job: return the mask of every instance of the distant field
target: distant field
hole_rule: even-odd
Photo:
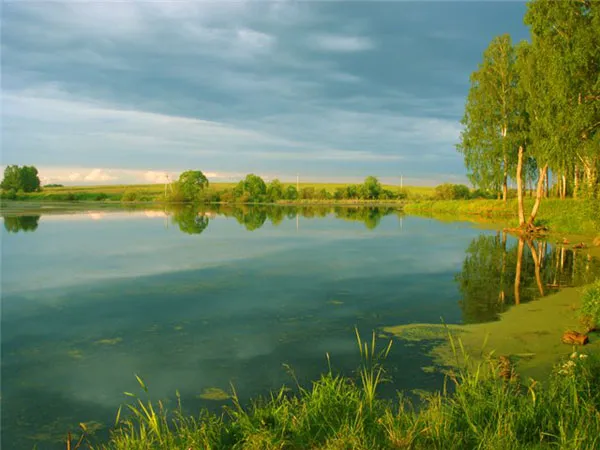
[[[138,185],[111,185],[89,186],[72,186],[43,188],[42,193],[32,194],[30,195],[42,198],[44,193],[53,194],[67,194],[71,193],[84,194],[95,194],[120,195],[128,191],[143,192],[144,194],[157,196],[164,192],[165,188],[164,184],[140,184]],[[352,183],[299,183],[300,189],[312,187],[318,190],[325,188],[329,192],[333,193],[337,188],[346,186]],[[421,196],[429,196],[433,194],[434,187],[420,186],[405,186],[404,188],[409,194]],[[228,182],[216,183],[211,183],[209,189],[218,191],[232,188],[238,183]],[[397,191],[401,188],[397,185],[383,185],[384,188],[393,191]],[[286,186],[291,185],[295,186],[297,183],[282,183]]]

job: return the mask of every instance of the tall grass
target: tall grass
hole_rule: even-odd
[[[286,388],[255,400],[248,407],[242,406],[233,386],[231,402],[220,415],[202,411],[196,417],[183,413],[179,396],[175,411],[167,411],[161,402],[143,401],[136,397],[128,407],[129,413],[120,415],[107,443],[93,443],[93,436],[85,440],[89,448],[98,450],[199,449],[473,449],[532,449],[537,448],[600,449],[600,360],[575,352],[556,368],[546,382],[522,381],[513,376],[505,376],[507,359],[490,357],[476,365],[461,350],[461,343],[450,337],[459,365],[447,374],[446,383],[451,383],[453,388],[426,395],[418,410],[401,396],[395,401],[381,399],[376,394],[377,386],[385,380],[382,363],[390,350],[390,345],[377,352],[375,339],[365,343],[357,332],[357,343],[362,357],[357,379],[346,378],[333,373],[331,368],[308,388],[297,385],[295,393]],[[147,392],[145,384],[138,378],[141,388]]]

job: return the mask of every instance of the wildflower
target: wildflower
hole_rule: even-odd
[[[584,359],[588,357],[588,355],[586,354],[580,354],[579,357],[580,359]]]
[[[577,352],[573,352],[570,356],[570,359],[576,359],[578,355],[578,353]]]

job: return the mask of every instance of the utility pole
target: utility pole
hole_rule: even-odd
[[[400,178],[400,188],[403,189],[403,176],[401,173]]]

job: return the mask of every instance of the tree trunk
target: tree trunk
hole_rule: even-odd
[[[522,262],[524,246],[524,240],[521,238],[519,238],[518,247],[517,259],[515,277],[514,290],[515,300],[515,304],[520,304],[520,294],[521,272]]]
[[[580,178],[579,171],[579,167],[576,165],[575,164],[574,171],[574,181],[573,198],[577,198],[578,197],[579,185],[579,176]]]
[[[516,172],[517,190],[518,206],[518,210],[519,226],[523,227],[525,223],[524,209],[523,204],[522,174],[523,158],[523,147],[519,145],[518,154],[518,159]]]
[[[507,153],[505,147],[507,131],[508,128],[505,124],[502,129],[502,139],[503,137],[502,144],[504,156],[503,159],[503,201],[507,203],[508,193],[508,188],[507,184],[508,178],[508,160]]]
[[[566,199],[567,184],[566,180],[566,176],[563,172],[561,179],[562,179],[561,199]]]
[[[540,172],[537,185],[536,194],[536,199],[533,207],[531,213],[528,224],[529,227],[533,227],[533,224],[537,215],[541,201],[544,182],[547,176],[548,164],[545,164]]]
[[[545,189],[545,193],[544,197],[547,198],[549,197],[549,179],[550,178],[546,177]]]

